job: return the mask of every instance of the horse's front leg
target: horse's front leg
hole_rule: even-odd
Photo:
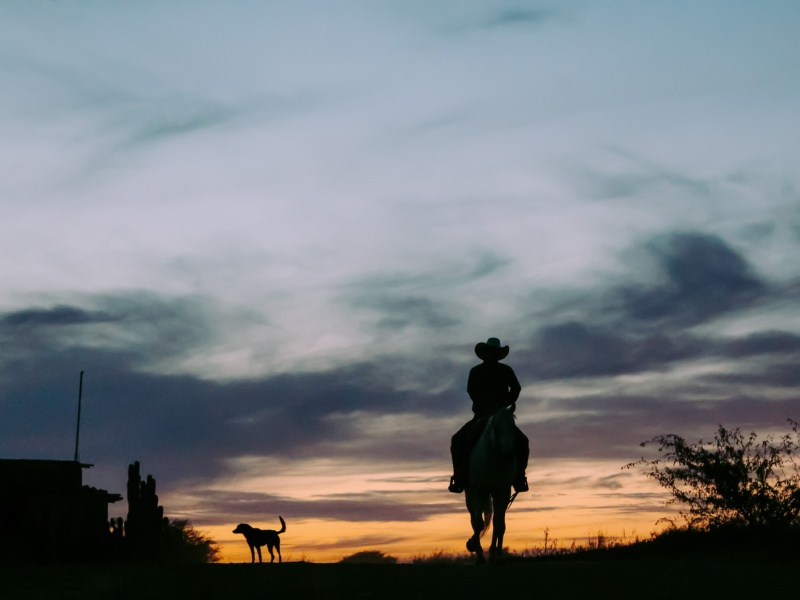
[[[478,564],[485,562],[485,559],[480,539],[484,531],[483,507],[484,503],[484,499],[480,494],[476,494],[474,490],[468,489],[465,492],[466,506],[470,516],[470,521],[473,534],[466,543],[466,547],[469,552],[477,554],[477,560]]]
[[[490,552],[490,559],[498,559],[502,557],[504,536],[506,528],[505,520],[507,503],[496,507],[493,517],[492,536],[492,540],[489,552]]]
[[[469,538],[466,544],[466,547],[469,552],[476,554],[478,565],[483,563],[486,561],[480,540],[484,524],[480,513],[477,514],[479,515],[471,514],[471,523],[473,531],[473,536]]]

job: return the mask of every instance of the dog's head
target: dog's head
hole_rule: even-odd
[[[252,527],[248,524],[240,523],[233,531],[234,534],[246,534],[252,531]]]

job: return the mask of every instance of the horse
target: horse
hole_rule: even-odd
[[[490,560],[500,559],[502,553],[506,511],[511,501],[511,487],[516,473],[516,462],[513,446],[515,434],[514,413],[508,406],[494,412],[488,419],[482,434],[471,452],[469,462],[469,482],[465,489],[466,506],[469,511],[473,534],[466,544],[468,551],[477,555],[477,565],[486,562],[480,540],[492,524],[493,529],[489,555]]]

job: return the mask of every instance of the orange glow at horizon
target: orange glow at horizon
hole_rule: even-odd
[[[358,551],[378,550],[402,560],[436,553],[465,554],[465,543],[471,532],[463,495],[450,494],[446,488],[446,477],[441,473],[410,471],[380,472],[371,465],[349,465],[349,470],[331,470],[327,461],[313,460],[296,469],[282,471],[272,476],[253,476],[254,471],[249,469],[249,476],[219,482],[218,490],[254,492],[279,489],[283,499],[325,502],[327,497],[343,494],[356,495],[379,491],[391,495],[394,502],[413,503],[424,512],[424,506],[436,507],[436,512],[429,517],[414,521],[385,520],[375,521],[309,517],[297,518],[283,512],[288,530],[281,536],[283,561],[335,562]],[[543,547],[546,529],[550,544],[556,543],[558,547],[585,546],[588,539],[600,534],[611,540],[631,541],[635,538],[646,539],[657,528],[656,521],[675,512],[664,504],[669,497],[654,483],[635,471],[622,471],[619,463],[612,461],[561,461],[535,463],[529,471],[532,492],[518,496],[508,514],[505,546],[516,551]],[[199,518],[208,524],[194,525],[198,530],[214,539],[221,548],[221,562],[250,562],[250,553],[243,536],[231,533],[237,523],[235,517],[203,515],[202,492],[198,491],[191,503],[179,495],[165,498],[164,506],[183,505],[179,518]],[[249,521],[252,526],[268,529],[279,527],[278,512],[267,522]],[[337,471],[349,473],[344,476],[330,474]],[[268,552],[263,548],[264,559],[269,562]],[[488,533],[483,545],[490,542]]]

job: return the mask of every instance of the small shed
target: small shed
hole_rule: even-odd
[[[0,459],[0,556],[4,561],[47,562],[62,561],[79,562],[95,560],[105,555],[110,545],[108,505],[122,499],[121,495],[82,485],[82,471],[92,465],[74,461]]]

